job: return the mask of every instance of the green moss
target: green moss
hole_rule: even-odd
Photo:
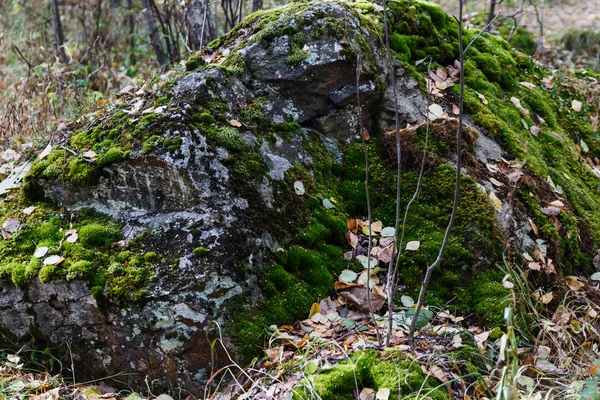
[[[125,159],[124,153],[121,149],[112,147],[107,150],[107,152],[103,154],[98,157],[97,164],[101,166],[119,162]]]
[[[67,269],[65,278],[68,281],[76,279],[82,279],[88,277],[92,273],[92,269],[93,265],[90,261],[80,260],[70,265]]]
[[[38,274],[39,279],[41,283],[49,283],[52,279],[54,276],[56,272],[56,266],[51,265],[49,266],[43,266],[40,270]]]
[[[229,56],[223,61],[222,66],[229,71],[235,75],[240,76],[242,75],[245,69],[245,58],[236,52],[231,52]]]
[[[286,63],[293,65],[297,65],[308,57],[308,52],[303,48],[306,44],[306,37],[304,32],[295,32],[291,37],[289,43],[290,53],[286,59]]]
[[[150,263],[156,262],[160,260],[160,256],[155,252],[146,252],[143,257],[145,262]]]
[[[151,271],[145,268],[129,267],[131,268],[116,269],[107,273],[106,276],[106,290],[109,295],[119,299],[136,300],[140,299],[145,293],[144,289],[148,284],[152,277]]]
[[[212,124],[216,122],[215,118],[209,113],[207,112],[201,112],[197,118],[197,120],[198,122],[204,124]]]
[[[187,72],[195,70],[201,67],[202,66],[206,65],[206,63],[203,59],[200,52],[192,55],[187,59],[185,67]],[[215,41],[211,42],[212,43]]]
[[[225,126],[212,131],[208,134],[207,139],[214,144],[225,148],[233,152],[240,152],[247,149],[247,144],[245,141],[236,129],[232,127]]]
[[[122,251],[115,256],[115,261],[119,262],[120,263],[124,263],[134,254],[130,251]]]
[[[294,135],[298,135],[302,133],[302,129],[300,125],[296,122],[290,121],[291,122],[275,123],[272,126],[273,131],[275,132],[285,140],[291,140]]]
[[[142,149],[142,154],[149,154],[162,144],[163,138],[157,135],[152,135],[144,141]]]
[[[206,257],[208,254],[208,250],[202,247],[196,247],[195,249],[194,247],[193,254],[197,257]]]
[[[108,224],[104,225],[99,223],[90,223],[79,228],[79,239],[82,245],[89,247],[95,247],[108,245],[119,240],[121,237],[120,229],[114,224]]]
[[[324,400],[355,399],[355,391],[367,387],[376,391],[381,388],[390,389],[390,399],[397,400],[399,391],[406,398],[411,398],[416,395],[423,395],[427,393],[429,399],[449,399],[448,391],[443,388],[435,389],[439,384],[431,377],[426,377],[419,364],[400,352],[394,351],[379,353],[367,350],[355,352],[350,359],[342,361],[331,370],[320,372],[309,378],[313,381],[312,385],[316,393]]]
[[[69,181],[76,184],[83,185],[91,184],[95,176],[95,170],[89,163],[82,160],[78,158],[72,158],[69,162],[67,166],[67,170],[65,178]]]

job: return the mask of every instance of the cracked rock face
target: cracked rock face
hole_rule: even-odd
[[[347,19],[349,35],[345,43],[329,35],[306,41],[306,59],[294,65],[287,62],[291,37],[284,34],[269,42],[252,41],[236,50],[246,60],[243,75],[234,76],[216,68],[191,73],[179,79],[170,89],[171,105],[178,109],[169,116],[170,121],[184,121],[192,105],[218,99],[229,107],[224,118],[235,119],[239,103],[249,104],[259,97],[268,100],[261,109],[274,122],[294,121],[301,125],[303,133],[296,133],[288,140],[277,139],[271,143],[245,132],[243,138],[251,149],[262,156],[268,171],[250,192],[240,193],[232,181],[227,159],[233,156],[226,149],[207,146],[205,136],[192,126],[163,130],[164,137],[180,137],[183,143],[175,153],[142,155],[141,149],[134,150],[128,160],[105,166],[93,186],[80,186],[59,181],[39,181],[46,196],[69,209],[91,208],[123,223],[125,236],[134,236],[149,228],[170,232],[161,239],[174,245],[198,240],[211,252],[205,266],[197,267],[190,251],[183,252],[174,267],[157,267],[143,301],[129,305],[97,301],[90,293],[87,283],[79,281],[56,281],[43,285],[36,279],[23,288],[16,288],[8,279],[0,279],[0,330],[13,342],[24,343],[35,337],[36,342],[51,346],[69,345],[78,378],[98,378],[122,372],[135,374],[128,378],[133,386],[143,385],[145,377],[167,387],[176,387],[198,393],[203,389],[212,369],[227,361],[222,355],[217,365],[212,365],[211,349],[205,335],[212,320],[224,327],[231,315],[226,302],[238,294],[245,294],[251,303],[261,300],[257,279],[271,252],[276,252],[285,240],[266,228],[258,233],[248,230],[248,215],[276,214],[279,200],[275,186],[295,163],[310,170],[314,160],[303,144],[309,131],[318,135],[322,146],[338,160],[343,156],[339,148],[358,133],[358,120],[356,116],[356,91],[360,93],[364,118],[384,129],[393,126],[393,91],[382,80],[386,69],[378,42],[342,4],[313,2],[302,17],[311,21],[302,28],[310,39],[311,30],[327,24],[327,20]],[[403,123],[423,120],[419,112],[427,103],[416,82],[397,65],[396,93]],[[347,47],[369,53],[369,63],[362,66],[357,88],[356,64],[343,53]],[[224,339],[233,357],[238,357],[230,337],[225,334]],[[283,13],[277,17],[283,22],[295,24],[296,18]],[[246,259],[243,273],[232,268]]]

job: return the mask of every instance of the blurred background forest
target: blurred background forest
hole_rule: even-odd
[[[148,82],[167,71],[180,69],[187,56],[229,30],[250,13],[282,4],[286,0],[2,0],[0,4],[0,180],[13,168],[36,151],[64,121],[90,116],[110,100],[118,90],[140,79]],[[568,67],[600,69],[600,2],[596,0],[466,0],[468,24],[481,27],[500,11],[491,32],[503,36],[515,47],[554,68]],[[437,0],[449,12],[457,11],[458,2],[454,0]]]

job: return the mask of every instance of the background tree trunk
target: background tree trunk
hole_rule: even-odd
[[[263,5],[263,0],[252,0],[252,12],[255,12],[262,9]]]
[[[64,47],[64,40],[62,24],[60,19],[60,15],[58,3],[58,0],[51,0],[52,21],[54,32],[54,44],[53,44],[56,56],[65,64],[68,64],[68,59],[65,52]]]
[[[216,37],[210,9],[208,5],[209,0],[191,0],[185,8],[185,13],[187,33],[187,43],[191,51],[192,50],[199,50],[206,44],[211,41]]]
[[[153,13],[153,9],[154,7],[153,0],[142,0],[144,19],[150,34],[151,44],[155,51],[157,58],[162,70],[169,70],[169,61],[167,58],[157,25]]]

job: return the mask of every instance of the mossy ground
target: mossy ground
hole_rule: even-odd
[[[367,350],[354,352],[350,358],[340,363],[330,370],[318,372],[313,375],[309,375],[296,391],[294,399],[314,398],[306,387],[310,387],[322,400],[351,400],[356,398],[355,394],[365,388],[376,390],[383,388],[390,389],[390,400],[417,398],[425,395],[430,399],[441,400],[450,398],[444,387],[438,388],[439,384],[433,377],[426,377],[417,361],[397,351],[378,352]]]
[[[261,110],[266,100],[259,98],[251,104],[230,107],[220,99],[202,99],[194,104],[183,121],[173,122],[155,113],[134,119],[122,109],[74,132],[66,146],[79,154],[90,149],[98,153],[97,163],[90,163],[66,150],[55,150],[44,160],[35,164],[23,190],[29,202],[41,200],[37,179],[61,179],[76,185],[92,184],[101,167],[133,157],[155,156],[168,152],[176,155],[182,143],[181,137],[163,135],[170,128],[196,128],[211,147],[225,147],[232,155],[224,162],[232,173],[232,185],[252,201],[257,198],[256,184],[266,176],[265,160],[242,138],[242,129],[231,126],[227,113],[236,115],[245,129],[261,140],[288,139],[305,134],[305,145],[315,160],[310,172],[300,164],[288,172],[284,182],[274,184],[280,199],[277,212],[259,218],[282,239],[283,247],[259,278],[265,301],[247,306],[243,297],[229,304],[236,312],[232,325],[239,347],[248,354],[257,353],[265,326],[288,323],[307,315],[311,304],[332,293],[332,284],[347,265],[343,258],[346,217],[365,218],[364,155],[359,143],[351,143],[343,149],[344,161],[338,163],[324,150],[318,134],[304,132],[296,122],[275,123]],[[580,159],[582,139],[588,146],[587,156],[600,157],[600,141],[587,112],[598,104],[595,98],[580,112],[570,109],[570,99],[585,100],[573,85],[560,84],[572,78],[566,75],[552,89],[542,81],[549,73],[501,39],[484,33],[467,52],[465,108],[471,119],[504,148],[507,157],[525,162],[530,180],[519,187],[516,196],[540,229],[539,238],[556,244],[559,264],[567,272],[572,270],[589,271],[593,254],[577,242],[581,225],[589,226],[591,238],[600,239],[600,201],[598,197],[598,180]],[[464,178],[456,225],[451,235],[444,263],[432,281],[427,303],[440,306],[454,298],[450,306],[459,313],[471,313],[486,325],[501,324],[504,291],[499,273],[490,268],[499,258],[505,242],[497,227],[495,211],[472,178]],[[0,248],[0,260],[6,263],[3,272],[21,286],[40,267],[39,276],[44,282],[56,275],[72,278],[89,277],[94,292],[125,296],[134,293],[149,280],[146,266],[155,256],[111,250],[93,235],[94,216],[74,221],[86,233],[80,245],[64,246],[65,264],[42,268],[31,257],[35,248],[32,241],[6,241]],[[452,148],[443,140],[433,141],[432,150],[438,161],[427,170],[417,202],[412,207],[406,226],[406,240],[420,240],[421,251],[402,255],[400,276],[408,294],[416,295],[425,268],[437,254],[450,211],[455,170],[443,160]],[[458,56],[457,23],[438,6],[421,2],[396,1],[389,3],[392,51],[422,83],[426,63],[413,67],[415,61],[431,56],[434,67],[451,65]],[[209,46],[208,52],[233,44],[237,36],[266,43],[284,34],[291,37],[288,62],[293,65],[304,62],[303,43],[311,39],[301,29],[312,22],[298,17],[292,25],[288,21],[311,7],[309,2],[298,2],[279,9],[255,13],[230,33]],[[371,170],[370,190],[374,219],[393,226],[396,190],[394,171],[384,153],[382,132],[373,132],[368,148]],[[548,176],[562,188],[572,209],[560,216],[561,229],[557,229],[539,210],[551,197],[539,197]],[[22,234],[57,247],[61,229],[72,221],[48,207],[42,219],[50,221],[32,225]],[[360,13],[354,9],[366,31],[382,38],[381,15],[364,3],[357,3]],[[236,75],[244,72],[245,60],[235,50],[249,42],[240,40],[219,66]],[[401,206],[406,204],[416,186],[417,172],[408,168],[403,176]],[[328,20],[325,26],[316,27],[315,34],[343,35],[339,22]],[[308,194],[301,199],[293,192],[292,183],[300,178],[305,184]],[[546,120],[536,137],[529,132],[536,115]],[[198,53],[189,61],[188,70],[205,68]],[[523,115],[509,99],[516,96],[531,114]],[[334,210],[322,207],[321,198],[336,199]],[[476,30],[465,30],[465,44],[476,36]],[[533,90],[520,85],[523,80],[537,85]],[[358,37],[363,52],[368,50],[365,39]],[[211,256],[197,249],[194,253],[198,258]],[[355,60],[354,48],[347,56],[349,63]],[[18,212],[14,206],[1,214],[7,215]],[[484,95],[489,104],[483,104],[477,93]],[[160,97],[156,104],[169,103]]]

